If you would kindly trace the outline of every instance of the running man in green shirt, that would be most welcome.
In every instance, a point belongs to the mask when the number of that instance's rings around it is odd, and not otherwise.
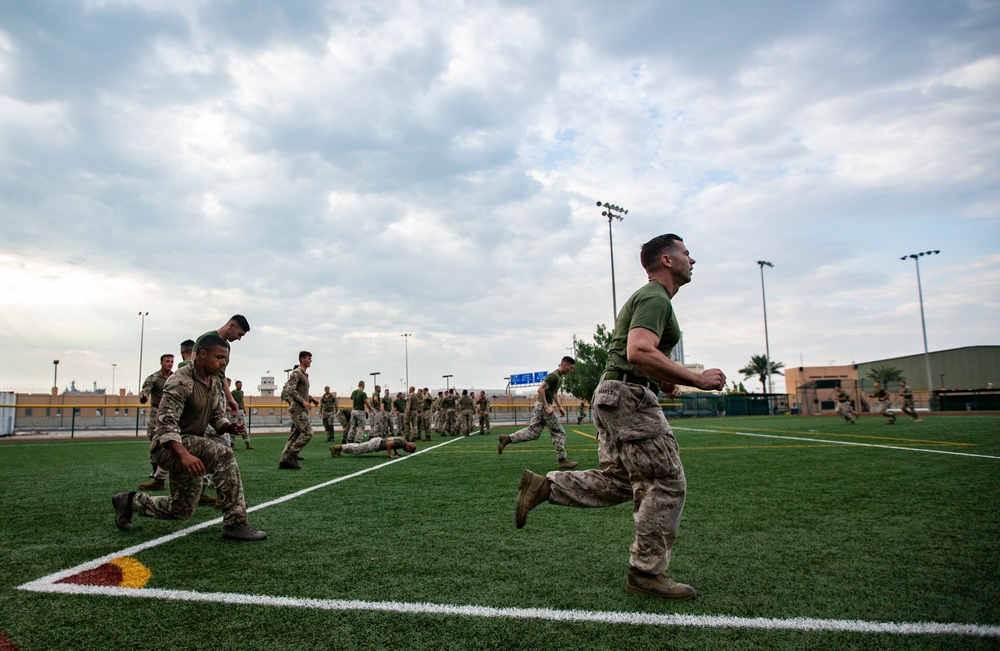
[[[567,470],[577,467],[578,462],[568,460],[565,449],[565,432],[555,414],[556,409],[563,418],[567,415],[562,405],[559,391],[562,377],[572,372],[575,367],[575,360],[568,356],[564,356],[556,370],[547,375],[537,390],[538,397],[533,406],[531,419],[528,426],[510,435],[499,436],[498,453],[502,454],[505,446],[538,439],[543,429],[548,427],[556,451],[559,468]]]

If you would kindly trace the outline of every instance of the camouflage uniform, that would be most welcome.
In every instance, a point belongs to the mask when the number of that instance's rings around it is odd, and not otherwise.
[[[151,454],[154,461],[169,472],[170,496],[151,496],[144,493],[135,493],[132,512],[150,518],[186,520],[196,511],[203,484],[201,477],[190,474],[183,466],[176,455],[163,444],[171,441],[180,442],[189,453],[201,460],[218,490],[219,496],[223,503],[223,525],[228,526],[247,523],[247,515],[239,469],[232,450],[204,438],[204,432],[210,423],[217,431],[228,423],[220,399],[222,395],[221,381],[217,375],[210,378],[210,387],[206,387],[201,376],[196,377],[195,365],[191,364],[178,370],[166,383],[158,412],[156,429],[151,444]]]
[[[634,327],[641,327],[659,335],[658,350],[667,357],[680,338],[680,330],[666,288],[653,279],[633,294],[623,306],[616,320],[605,373],[591,400],[592,416],[598,432],[599,468],[574,472],[550,472],[547,477],[551,483],[549,503],[588,508],[612,506],[632,500],[636,537],[630,548],[630,566],[636,570],[656,575],[666,572],[681,518],[686,494],[686,480],[676,441],[658,402],[655,382],[645,377],[626,359],[628,332]]]
[[[347,433],[349,428],[352,409],[351,408],[345,407],[338,410],[336,414],[338,421],[341,425],[342,429],[342,437],[341,442],[342,444],[347,442]]]
[[[443,435],[455,436],[457,432],[457,420],[456,415],[457,398],[453,393],[449,392],[443,396],[441,404],[444,411],[443,416],[443,423],[439,428]]]
[[[365,430],[365,414],[366,416],[365,402],[368,398],[366,393],[360,389],[356,389],[352,394],[352,410],[350,416],[350,422],[346,437],[347,443],[361,442],[364,438]]]
[[[585,401],[581,400],[578,406],[577,422],[579,426],[582,422],[586,419],[587,411],[587,405]]]
[[[392,441],[394,450],[401,450],[406,441],[402,438],[398,437],[389,438],[377,437],[372,437],[367,441],[360,443],[347,444],[342,446],[341,451],[343,454],[358,455],[374,452],[387,450],[387,442]]]
[[[836,410],[837,415],[842,416],[848,423],[855,424],[855,415],[852,408],[849,395],[842,388],[838,388],[834,395],[835,400],[837,401]]]
[[[473,423],[474,407],[474,401],[472,397],[466,394],[461,396],[458,401],[459,408],[457,429],[460,436],[466,436],[470,435]]]
[[[878,412],[887,419],[887,424],[893,425],[895,421],[895,415],[890,412],[891,402],[891,397],[887,390],[883,386],[879,385],[874,388],[873,393],[871,397],[874,398]]]
[[[404,417],[405,430],[401,432],[408,441],[418,440],[419,436],[418,432],[419,426],[419,419],[421,398],[416,391],[412,391],[407,395],[404,413]]]
[[[901,410],[904,414],[909,415],[914,421],[919,421],[920,417],[916,413],[914,407],[914,400],[912,391],[909,386],[903,386],[900,391],[900,396],[903,402]]]
[[[565,432],[559,420],[558,412],[555,408],[555,397],[558,392],[562,377],[557,370],[547,375],[544,381],[546,396],[550,406],[554,409],[553,413],[546,412],[542,400],[536,400],[533,406],[531,419],[527,427],[517,431],[509,437],[510,444],[514,444],[538,439],[545,426],[549,429],[553,445],[556,452],[558,461],[565,461],[567,457],[565,449]]]
[[[235,417],[235,422],[243,426],[242,438],[249,450],[250,446],[250,440],[249,429],[245,427],[246,420],[244,398],[244,392],[241,390],[234,390],[230,392],[238,407]]]
[[[380,434],[384,439],[388,435],[394,434],[394,422],[392,410],[393,406],[392,398],[386,393],[381,400],[383,409],[382,414],[382,426]]]
[[[164,387],[169,376],[164,377],[161,370],[159,370],[147,377],[142,386],[141,393],[149,396],[150,406],[148,410],[147,427],[147,439],[151,441],[154,437],[157,419],[158,408],[161,401]],[[166,480],[168,473],[166,469],[157,466],[152,476],[156,480]],[[150,454],[150,463],[157,465]]]
[[[326,433],[326,441],[335,441],[335,424],[338,410],[337,403],[337,397],[331,393],[323,396],[320,400],[320,407],[323,425]]]
[[[418,438],[422,435],[423,439],[428,442],[431,438],[431,423],[433,411],[433,406],[434,400],[427,391],[423,396],[420,403],[420,410],[418,420]]]
[[[392,403],[395,411],[394,415],[395,419],[397,434],[401,435],[407,440],[409,440],[409,435],[407,429],[407,423],[406,412],[408,402],[406,398],[396,398]]]
[[[302,403],[309,403],[313,400],[309,393],[309,380],[306,371],[301,367],[296,367],[290,374],[281,392],[281,399],[291,402],[288,411],[291,422],[291,432],[282,453],[280,460],[295,459],[300,451],[308,444],[313,435],[309,417],[309,411]]]
[[[484,397],[477,400],[476,405],[479,416],[479,424],[480,434],[487,434],[491,431],[490,418],[490,402],[488,398]]]

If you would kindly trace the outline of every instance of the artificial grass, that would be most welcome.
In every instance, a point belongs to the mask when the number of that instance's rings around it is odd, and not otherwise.
[[[555,456],[548,438],[509,447],[498,458],[495,437],[474,436],[250,514],[250,522],[269,533],[267,541],[251,544],[222,541],[215,525],[136,555],[152,572],[149,588],[331,599],[779,618],[807,617],[899,622],[915,620],[1000,625],[1000,573],[996,568],[998,459],[743,436],[743,432],[1000,456],[1000,418],[936,416],[888,427],[879,419],[863,418],[855,428],[831,418],[794,417],[673,421],[688,479],[688,496],[670,575],[699,589],[695,602],[669,603],[626,594],[622,589],[633,532],[630,503],[607,509],[569,509],[545,504],[531,513],[525,530],[513,529],[512,509],[521,470],[556,470]],[[115,530],[109,496],[143,481],[147,471],[145,441],[77,441],[61,443],[6,443],[0,446],[0,538],[6,544],[0,570],[0,632],[25,649],[209,648],[617,648],[997,648],[997,638],[665,627],[301,609],[28,593],[14,586],[220,515],[202,507],[189,523],[137,519],[130,533]],[[249,506],[386,462],[385,454],[331,459],[320,433],[304,451],[303,471],[276,470],[283,436],[255,437],[253,451],[237,450]],[[568,451],[584,467],[598,466],[593,427],[569,425]]]

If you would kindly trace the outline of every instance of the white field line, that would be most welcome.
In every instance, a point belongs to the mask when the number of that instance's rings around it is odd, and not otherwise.
[[[117,558],[134,555],[140,552],[183,537],[199,530],[215,525],[222,525],[222,516],[190,526],[172,533],[107,555],[35,580],[20,586],[19,589],[38,591],[63,591],[39,589],[46,586],[57,587],[52,584],[65,578],[100,566]],[[319,489],[381,469],[396,463],[402,462],[434,449],[457,441],[460,438],[450,438],[440,444],[418,450],[412,454],[395,459],[297,491],[277,499],[248,508],[247,513],[286,502]]]
[[[972,637],[1000,637],[1000,626],[969,624],[922,622],[878,622],[808,618],[748,618],[744,617],[565,610],[538,608],[512,608],[401,602],[295,598],[232,593],[97,586],[56,582],[67,577],[99,566],[116,558],[133,555],[139,552],[179,538],[222,521],[220,517],[32,581],[19,586],[19,590],[60,594],[93,595],[279,607],[337,611],[363,611],[510,619],[527,619],[563,622],[584,622],[671,627],[788,630],[815,632],[883,633],[903,635],[950,635]],[[278,499],[252,507],[247,512],[282,503],[321,488],[374,471],[459,440],[455,438],[399,459],[393,460],[301,490]]]
[[[920,452],[989,459],[1000,460],[1000,456],[995,456],[939,450],[854,442],[782,435],[754,433],[679,427],[672,427],[677,430],[746,436],[811,442],[850,446],[868,447],[913,452]]]
[[[673,627],[784,630],[815,632],[843,632],[868,634],[927,635],[950,635],[972,637],[1000,638],[1000,626],[925,622],[879,622],[807,618],[791,618],[787,619],[697,615],[639,613],[604,611],[561,610],[541,608],[502,608],[478,606],[376,601],[311,599],[228,593],[210,593],[176,590],[89,586],[74,584],[56,584],[42,590],[27,584],[20,589],[68,594],[98,595],[169,600],[338,611],[361,611],[508,619],[518,619]]]

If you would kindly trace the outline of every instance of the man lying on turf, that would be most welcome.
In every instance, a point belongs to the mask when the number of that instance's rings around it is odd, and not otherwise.
[[[390,458],[397,458],[401,456],[397,451],[402,450],[412,454],[417,449],[415,444],[407,441],[401,437],[384,438],[374,437],[363,443],[353,443],[331,446],[330,450],[333,457],[339,457],[343,453],[354,455],[359,455],[379,451],[387,451]]]

